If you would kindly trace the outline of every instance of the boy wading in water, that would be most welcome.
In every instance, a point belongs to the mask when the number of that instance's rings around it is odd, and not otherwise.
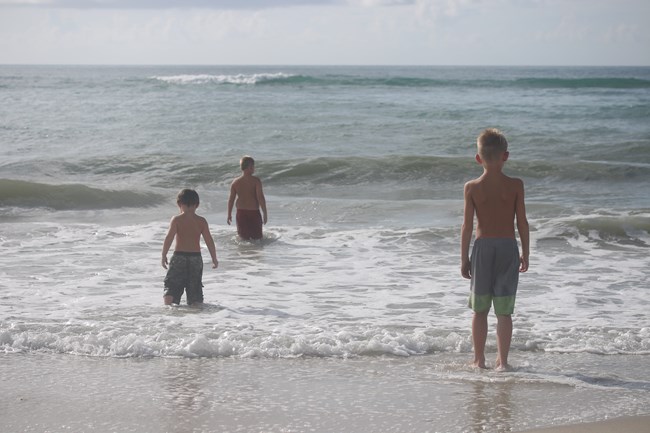
[[[181,212],[179,215],[172,217],[167,235],[164,241],[162,252],[162,267],[168,270],[164,282],[165,287],[164,300],[164,305],[179,304],[184,291],[186,291],[187,303],[191,306],[201,306],[203,302],[203,287],[202,280],[203,262],[200,250],[200,239],[202,235],[211,256],[213,268],[217,268],[218,263],[215,244],[210,232],[207,221],[195,213],[199,205],[199,197],[196,191],[189,189],[182,189],[177,196],[177,204]],[[175,238],[175,249],[168,268],[167,254]]]
[[[474,312],[472,324],[472,335],[475,367],[486,368],[484,354],[488,328],[488,313],[493,303],[497,317],[497,356],[495,368],[501,370],[509,369],[508,356],[512,335],[512,322],[519,272],[526,272],[529,265],[529,227],[526,216],[524,198],[524,185],[520,179],[508,177],[501,171],[509,156],[506,138],[497,129],[487,129],[478,136],[476,161],[483,166],[484,172],[480,177],[466,183],[464,187],[464,217],[461,233],[461,273],[464,278],[471,279],[471,290],[469,306]],[[470,258],[469,252],[475,214],[477,219],[476,237]],[[522,252],[520,257],[515,236],[515,220],[521,243]]]
[[[262,187],[262,182],[258,177],[254,176],[255,167],[253,158],[249,156],[243,156],[240,162],[240,167],[243,173],[232,182],[228,199],[227,222],[230,225],[232,221],[232,211],[235,204],[237,209],[236,218],[236,222],[238,234],[241,239],[248,240],[252,240],[262,239],[263,235],[262,230],[262,226],[267,223],[267,211],[265,198]]]

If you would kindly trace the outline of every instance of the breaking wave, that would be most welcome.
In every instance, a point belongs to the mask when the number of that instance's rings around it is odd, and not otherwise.
[[[396,87],[431,88],[442,87],[497,88],[520,88],[583,89],[601,88],[606,89],[641,89],[650,88],[650,80],[629,77],[557,78],[536,78],[484,79],[458,79],[404,76],[374,76],[352,75],[315,75],[278,72],[274,73],[206,74],[185,74],[152,76],[151,79],[174,85],[288,85],[313,86]]]
[[[66,324],[41,326],[0,322],[0,351],[7,353],[42,352],[61,353],[86,356],[148,358],[154,357],[193,358],[201,357],[214,358],[232,357],[247,358],[283,358],[310,357],[337,358],[390,355],[407,357],[435,353],[470,353],[472,349],[470,337],[466,332],[431,328],[399,330],[368,326],[334,330],[320,329],[295,334],[291,332],[264,332],[244,329],[205,330],[188,334],[182,332],[144,327],[128,330],[113,326],[90,326]],[[561,353],[574,353],[585,352],[605,355],[628,354],[650,354],[648,328],[619,330],[612,336],[612,330],[602,328],[556,330],[552,335],[523,335],[512,342],[515,350]]]
[[[53,185],[19,180],[5,179],[0,179],[0,207],[39,208],[48,208],[56,210],[76,210],[105,209],[129,207],[144,207],[156,205],[162,201],[162,197],[157,194],[120,190],[104,190],[80,184]]]

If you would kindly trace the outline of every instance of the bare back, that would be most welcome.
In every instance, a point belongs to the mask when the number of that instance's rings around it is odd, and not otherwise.
[[[476,238],[515,238],[515,218],[518,204],[523,205],[523,182],[519,179],[509,177],[501,173],[484,174],[480,177],[466,184],[466,193],[471,201],[471,205],[474,209],[477,219]]]
[[[202,217],[190,212],[186,212],[176,216],[172,220],[172,225],[175,229],[175,251],[184,252],[200,252],[200,239],[207,226],[206,220]]]
[[[235,205],[237,209],[248,210],[258,210],[260,207],[260,203],[258,198],[261,191],[261,181],[257,177],[250,175],[242,175],[233,181],[230,192],[236,194],[236,200]]]

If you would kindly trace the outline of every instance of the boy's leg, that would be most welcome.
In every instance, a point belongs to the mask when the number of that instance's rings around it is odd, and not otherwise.
[[[184,291],[184,284],[183,280],[184,276],[184,257],[174,254],[171,258],[164,282],[164,291],[163,295],[164,305],[179,304],[182,295]]]
[[[505,369],[509,368],[508,362],[508,355],[511,343],[512,333],[513,328],[512,325],[512,319],[511,315],[497,315],[497,345],[498,351],[495,369]]]
[[[517,290],[519,277],[519,269],[520,263],[517,243],[515,239],[507,239],[500,243],[495,266],[498,270],[495,282],[494,311],[497,316],[497,347],[498,351],[495,368],[505,370],[509,368],[508,361],[508,356],[511,343],[512,333],[513,329],[512,324],[512,315],[514,311]]]
[[[472,335],[474,350],[474,366],[480,368],[486,368],[485,361],[485,355],[484,353],[488,329],[488,315],[489,311],[484,312],[474,312],[472,323]]]
[[[188,258],[187,263],[187,279],[186,296],[188,305],[198,307],[202,306],[204,300],[202,279],[203,263],[202,256],[199,254]]]

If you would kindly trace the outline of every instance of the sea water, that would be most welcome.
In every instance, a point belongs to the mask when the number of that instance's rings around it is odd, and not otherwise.
[[[340,358],[429,356],[433,364],[450,355],[471,359],[469,283],[459,275],[463,184],[483,172],[474,159],[476,137],[485,127],[500,127],[511,144],[506,173],[524,180],[531,233],[530,270],[521,276],[515,314],[511,361],[524,367],[539,355],[588,353],[606,356],[650,355],[650,192],[650,68],[522,67],[376,67],[0,66],[0,350],[6,353],[52,353],[73,356],[148,358]],[[220,268],[212,270],[204,249],[204,309],[162,307],[161,245],[171,217],[178,212],[174,198],[181,188],[196,188],[201,200],[198,213],[206,217],[217,245]],[[269,219],[262,242],[240,242],[233,226],[226,225],[226,205],[230,182],[239,174],[239,157],[252,154],[267,197]],[[492,317],[487,351],[496,351]]]

